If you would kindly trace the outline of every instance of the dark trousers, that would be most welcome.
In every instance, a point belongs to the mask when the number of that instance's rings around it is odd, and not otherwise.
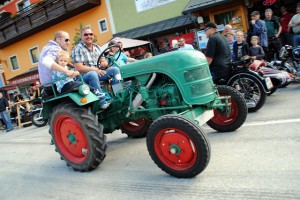
[[[285,45],[292,45],[292,41],[291,34],[290,34],[287,32],[282,32],[280,35],[282,45],[284,46]]]
[[[275,53],[277,58],[278,58],[280,49],[281,49],[281,42],[279,38],[272,38],[268,40],[268,45],[267,52],[265,52],[265,57],[267,61],[272,61],[270,60],[274,59],[274,55]]]

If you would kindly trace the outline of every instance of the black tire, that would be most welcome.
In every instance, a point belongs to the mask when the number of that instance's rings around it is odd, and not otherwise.
[[[143,118],[141,118],[139,119],[125,123],[121,125],[121,131],[126,134],[129,136],[127,137],[138,138],[142,138],[146,136],[147,134],[147,132],[151,124],[151,122],[149,119]]]
[[[89,109],[80,108],[72,104],[62,104],[55,107],[51,116],[50,125],[50,131],[56,150],[61,156],[62,160],[63,160],[76,171],[88,171],[92,170],[96,168],[101,164],[104,159],[106,155],[106,136],[103,132],[103,127],[98,121],[98,117],[93,114]]]
[[[277,91],[278,87],[273,87],[270,91],[270,93],[268,93],[268,96],[272,95],[273,93]]]
[[[292,81],[288,82],[287,82],[279,86],[279,88],[284,88],[288,86]]]
[[[248,108],[248,112],[255,112],[263,107],[264,104],[266,100],[267,94],[264,90],[263,86],[259,82],[258,80],[251,76],[247,75],[240,75],[242,76],[237,76],[232,79],[230,84],[228,84],[234,88],[239,88],[239,90],[238,90],[242,95],[246,101],[247,106]]]
[[[191,120],[179,115],[165,115],[154,121],[150,127],[147,136],[147,148],[150,156],[157,166],[170,175],[181,178],[188,178],[196,176],[204,170],[208,164],[210,159],[210,148],[208,140],[200,127],[196,123]]]
[[[35,125],[37,127],[42,127],[46,125],[47,125],[48,121],[49,120],[42,120],[44,119],[37,120],[37,118],[39,118],[40,113],[38,112],[36,113],[34,113],[31,118],[33,125]]]
[[[229,132],[234,131],[243,125],[247,117],[248,109],[244,98],[243,97],[238,91],[231,87],[222,85],[218,85],[218,91],[220,96],[230,96],[232,97],[228,100],[231,104],[231,111],[229,115],[226,115],[216,109],[214,111],[214,117],[207,122],[207,125],[216,130],[220,132]]]

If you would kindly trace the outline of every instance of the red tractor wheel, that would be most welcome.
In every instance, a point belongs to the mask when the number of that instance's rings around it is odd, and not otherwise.
[[[157,166],[170,175],[181,178],[188,178],[196,176],[204,170],[209,162],[210,154],[210,147],[207,139],[200,127],[191,120],[179,115],[166,115],[157,119],[150,127],[147,136],[147,146],[150,156]]]
[[[216,109],[214,109],[214,117],[210,119],[207,123],[210,127],[220,132],[229,132],[234,131],[240,127],[245,121],[247,116],[248,110],[246,103],[243,97],[238,91],[233,88],[228,86],[224,86],[220,85],[219,87],[218,85],[218,91],[220,96],[230,96],[232,97],[228,100],[231,104],[231,111],[229,115],[225,115],[220,112]]]
[[[122,132],[127,134],[130,137],[137,138],[141,138],[146,136],[148,130],[151,123],[152,122],[148,119],[144,118],[142,118],[122,124],[121,128]]]
[[[50,128],[50,132],[57,151],[65,162],[75,170],[82,171],[89,171],[96,168],[103,160],[105,158],[106,144],[106,137],[103,133],[103,129],[102,125],[97,122],[96,116],[89,112],[85,109],[77,107],[71,104],[65,105],[60,105],[55,108],[51,116]]]

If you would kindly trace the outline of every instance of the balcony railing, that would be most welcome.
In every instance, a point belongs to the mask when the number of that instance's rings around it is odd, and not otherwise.
[[[97,6],[101,4],[101,0],[47,0],[39,4],[31,6],[27,9],[22,12],[16,13],[15,16],[8,19],[0,23],[0,48],[3,48],[43,30],[47,28],[79,14]]]

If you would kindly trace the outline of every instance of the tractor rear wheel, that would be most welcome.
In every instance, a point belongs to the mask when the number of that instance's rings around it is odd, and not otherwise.
[[[228,100],[231,104],[231,110],[229,114],[230,115],[225,115],[220,112],[216,109],[214,109],[214,117],[210,119],[207,123],[207,125],[216,130],[220,132],[229,132],[234,131],[240,127],[241,126],[242,126],[245,121],[247,116],[248,110],[246,103],[243,97],[238,91],[231,87],[223,85],[219,85],[218,87],[218,91],[220,96],[230,96],[232,97]]]
[[[125,123],[121,125],[121,131],[126,134],[130,137],[135,138],[141,138],[146,136],[150,125],[151,125],[151,121],[149,119],[143,118],[141,118],[139,119]]]
[[[103,127],[98,121],[97,117],[89,110],[82,108],[77,107],[76,105],[70,104],[65,104],[56,106],[51,116],[50,127],[50,131],[56,150],[60,155],[63,160],[76,171],[89,171],[97,168],[104,159],[106,154],[106,136],[103,132]]]
[[[179,115],[165,115],[154,121],[150,127],[147,136],[147,146],[150,156],[157,166],[170,175],[181,178],[188,178],[196,176],[204,170],[209,163],[210,155],[210,148],[209,143],[203,131],[196,123],[191,120]]]

